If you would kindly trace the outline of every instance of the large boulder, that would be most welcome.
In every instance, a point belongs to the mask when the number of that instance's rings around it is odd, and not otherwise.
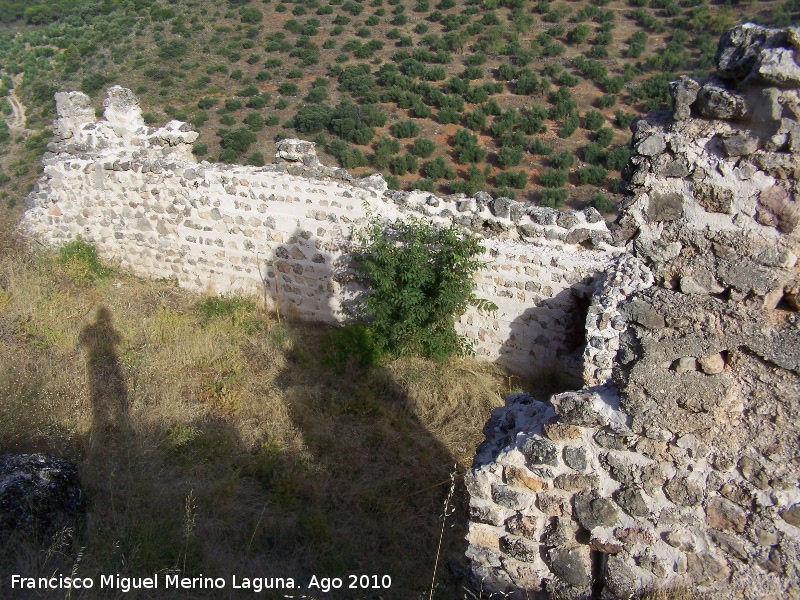
[[[80,528],[85,516],[86,502],[81,487],[77,464],[71,461],[42,454],[0,454],[0,541],[11,541],[15,543],[48,544],[53,537],[68,528],[74,532]]]

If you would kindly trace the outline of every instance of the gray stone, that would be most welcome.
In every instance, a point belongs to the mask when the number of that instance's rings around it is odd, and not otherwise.
[[[677,159],[669,162],[665,165],[661,173],[665,177],[684,178],[691,174],[691,170],[687,162],[682,159]]]
[[[49,545],[53,537],[68,527],[74,534],[82,527],[86,509],[86,500],[81,488],[77,463],[43,454],[5,454],[0,457],[0,542],[13,545],[38,544]]]
[[[525,441],[520,449],[527,461],[529,465],[538,465],[545,464],[553,466],[558,466],[559,462],[558,457],[558,448],[552,443],[538,436],[531,436]]]
[[[694,186],[694,196],[696,201],[708,212],[713,212],[730,214],[733,203],[733,192],[729,189],[705,183],[696,183]]]
[[[544,545],[552,547],[557,546],[571,545],[575,543],[577,534],[579,529],[578,525],[573,519],[566,517],[556,517],[546,530],[543,539]]]
[[[580,219],[575,211],[567,210],[569,211],[564,211],[559,214],[556,220],[557,225],[565,229],[570,229],[581,223]]]
[[[615,434],[605,429],[602,429],[595,434],[594,439],[595,442],[602,447],[613,450],[622,450],[626,448],[626,443],[625,438]]]
[[[715,497],[710,500],[706,508],[707,523],[711,527],[723,530],[730,530],[743,533],[747,519],[747,515],[742,508],[725,498]]]
[[[663,152],[666,148],[666,142],[664,136],[660,134],[654,134],[643,139],[634,145],[634,149],[641,155],[651,157],[655,156]]]
[[[576,471],[583,472],[587,466],[587,457],[586,450],[583,446],[575,447],[566,446],[563,451],[563,456],[565,464]]]
[[[521,514],[517,514],[506,520],[505,525],[508,532],[514,535],[532,540],[536,540],[538,536],[539,520],[541,520],[534,517]]]
[[[796,527],[800,527],[800,504],[796,504],[785,510],[780,513],[781,518],[788,523]]]
[[[596,488],[599,482],[598,476],[593,474],[589,475],[585,475],[576,473],[564,473],[556,477],[553,484],[555,488],[567,491],[575,491],[590,488]]]
[[[726,555],[731,555],[743,561],[747,561],[750,556],[744,541],[734,535],[716,531],[711,531],[711,538]]]
[[[667,482],[664,486],[664,493],[672,502],[680,506],[697,506],[702,502],[704,495],[704,491],[702,486],[696,482],[691,480],[684,476],[677,476]]]
[[[488,205],[492,214],[499,218],[510,218],[510,209],[514,201],[508,198],[501,197],[491,201]]]
[[[621,308],[621,312],[627,316],[629,320],[640,324],[650,329],[655,330],[663,329],[666,325],[664,317],[648,303],[642,300],[633,300]]]
[[[603,215],[593,207],[589,207],[585,209],[584,208],[583,213],[587,222],[592,224],[603,221]]]
[[[574,496],[574,514],[581,525],[589,531],[597,527],[606,526],[611,526],[618,522],[619,515],[618,511],[613,502],[600,496],[596,490],[585,490]]]
[[[491,487],[491,496],[493,501],[504,507],[516,510],[524,508],[531,503],[531,498],[525,492],[502,484],[494,483]]]
[[[635,488],[624,488],[615,493],[614,497],[617,503],[623,510],[632,516],[645,518],[650,516],[650,510],[648,502],[641,489]]]
[[[700,357],[698,360],[701,370],[705,373],[711,375],[724,373],[725,363],[724,359],[720,353],[716,353],[711,355]]]
[[[663,536],[664,541],[671,546],[685,552],[690,552],[695,550],[696,546],[696,538],[694,534],[684,529],[678,529],[666,532]]]
[[[674,221],[679,219],[683,216],[684,200],[683,195],[676,193],[666,193],[654,192],[650,194],[647,212],[647,218],[651,221]]]
[[[717,80],[712,79],[705,83],[698,94],[698,104],[700,109],[700,113],[705,117],[715,119],[741,119],[745,117],[747,112],[745,99],[742,95],[732,91],[723,84]]]
[[[571,548],[554,548],[548,551],[548,556],[551,569],[558,578],[565,583],[573,587],[580,588],[587,587],[592,583],[590,549],[586,546],[576,546]]]
[[[691,107],[697,97],[701,85],[696,81],[684,75],[680,76],[678,80],[671,83],[669,87],[673,102],[674,110],[673,115],[674,119],[679,121],[688,119],[691,115]]]
[[[571,244],[579,244],[591,238],[593,233],[595,232],[586,228],[576,228],[569,231],[564,237],[564,242]]]
[[[605,598],[605,592],[610,594],[612,598],[630,598],[638,590],[639,584],[639,578],[630,564],[628,564],[623,555],[612,555],[607,558],[604,581],[605,581],[604,594]]]
[[[699,585],[707,585],[727,578],[730,573],[730,569],[724,559],[714,554],[707,552],[700,552],[698,553],[692,553],[687,555],[687,572],[695,583]]]
[[[798,56],[795,50],[791,48],[773,48],[762,50],[759,54],[753,70],[761,80],[773,84],[791,86],[797,86],[800,82],[800,66],[798,66]]]
[[[690,371],[697,371],[697,359],[693,356],[684,356],[675,361],[673,365],[676,373],[687,373]]]
[[[506,552],[511,556],[519,560],[526,562],[533,562],[539,555],[539,547],[538,543],[533,542],[524,538],[508,535],[500,538],[500,546],[502,550]]]
[[[528,212],[532,221],[540,225],[556,225],[556,220],[560,213],[556,209],[545,207],[531,207]]]
[[[723,33],[720,39],[716,56],[717,70],[719,76],[728,79],[741,80],[750,74],[756,64],[761,49],[773,40],[779,34],[778,30],[771,30],[765,27],[751,23],[736,26]]]
[[[741,132],[723,138],[722,144],[727,156],[732,157],[744,156],[754,153],[759,147],[759,141],[758,137]]]

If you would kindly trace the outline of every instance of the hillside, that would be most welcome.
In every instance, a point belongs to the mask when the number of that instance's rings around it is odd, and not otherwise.
[[[27,108],[27,127],[44,132],[26,140],[19,130],[0,134],[2,195],[17,202],[36,172],[53,112],[53,92],[79,88],[100,102],[106,86],[117,82],[139,95],[148,122],[161,123],[168,117],[189,121],[202,133],[194,149],[199,159],[256,164],[271,161],[272,141],[294,135],[311,140],[356,174],[379,170],[394,188],[473,193],[478,190],[548,205],[585,205],[591,200],[603,211],[613,210],[619,170],[628,158],[628,123],[638,114],[668,106],[667,83],[681,73],[706,73],[712,66],[718,32],[742,19],[783,25],[798,17],[798,2],[725,2],[654,0],[559,2],[422,0],[407,5],[400,0],[274,2],[157,2],[150,0],[34,4],[5,1],[1,2],[0,59],[4,76],[0,94],[6,97],[16,75],[16,92]],[[13,120],[10,98],[0,99],[0,110]]]

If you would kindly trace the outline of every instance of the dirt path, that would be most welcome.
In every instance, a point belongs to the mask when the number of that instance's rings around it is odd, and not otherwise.
[[[22,133],[30,133],[33,131],[25,127],[25,111],[24,107],[16,95],[15,90],[21,81],[23,74],[20,73],[13,77],[14,87],[9,92],[7,98],[12,109],[12,114],[6,120],[8,126],[11,131],[16,131]]]

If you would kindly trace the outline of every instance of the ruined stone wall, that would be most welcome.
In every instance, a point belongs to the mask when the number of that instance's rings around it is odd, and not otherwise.
[[[544,403],[527,395],[510,396],[485,426],[486,438],[466,479],[472,513],[468,539],[472,586],[488,595],[526,599],[556,588],[565,597],[625,598],[646,588],[684,587],[712,598],[800,598],[800,268],[800,203],[797,196],[800,171],[800,28],[770,30],[746,24],[725,34],[719,44],[717,75],[702,83],[685,78],[673,84],[674,113],[651,115],[633,125],[635,155],[628,166],[629,195],[613,234],[630,252],[619,257],[594,294],[588,316],[583,390],[559,394]]]
[[[197,134],[176,120],[157,130],[144,126],[137,102],[130,91],[116,86],[109,90],[104,120],[96,121],[88,97],[78,92],[56,94],[58,119],[54,124],[55,137],[44,160],[44,176],[30,197],[24,227],[49,245],[57,245],[80,236],[96,244],[102,256],[140,275],[174,278],[183,286],[220,293],[267,293],[270,302],[279,302],[281,311],[301,318],[337,323],[346,317],[353,290],[348,284],[347,257],[353,243],[352,230],[365,224],[369,212],[387,219],[423,217],[446,226],[453,222],[484,237],[486,267],[478,274],[476,296],[493,301],[500,308],[493,315],[472,310],[464,315],[457,326],[474,344],[478,357],[499,361],[524,376],[554,369],[580,378],[584,312],[597,283],[615,253],[607,225],[597,210],[561,211],[527,206],[505,198],[493,199],[485,194],[439,198],[430,194],[389,191],[380,175],[356,180],[345,171],[320,164],[310,142],[287,140],[279,144],[275,163],[261,168],[195,162],[189,150]]]

